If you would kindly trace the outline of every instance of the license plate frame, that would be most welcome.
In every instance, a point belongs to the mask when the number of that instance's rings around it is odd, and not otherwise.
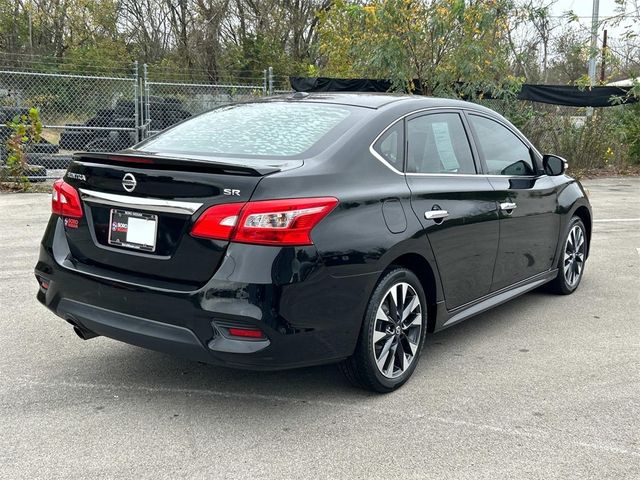
[[[108,242],[110,246],[132,249],[148,253],[152,253],[156,251],[157,241],[158,216],[154,214],[114,208],[110,210],[110,216]]]

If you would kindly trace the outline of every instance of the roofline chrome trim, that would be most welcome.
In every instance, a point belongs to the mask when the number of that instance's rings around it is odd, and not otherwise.
[[[484,112],[472,108],[454,107],[427,107],[410,112],[403,115],[395,120],[381,131],[375,138],[369,147],[370,153],[379,161],[393,172],[399,175],[405,176],[428,177],[471,177],[494,178],[538,178],[546,176],[546,174],[538,175],[529,175],[517,176],[476,173],[477,174],[434,173],[407,173],[399,171],[375,150],[374,146],[381,137],[391,128],[397,123],[412,115],[428,111],[452,110],[456,112],[468,111],[490,117]],[[539,154],[538,150],[528,141],[523,143],[533,149]],[[492,119],[512,131],[512,129],[507,125],[497,119]],[[521,135],[515,135],[522,141]]]
[[[152,198],[146,198],[122,195],[100,192],[84,189],[79,189],[81,198],[85,202],[92,203],[144,210],[191,215],[197,211],[204,204],[193,202],[186,202]]]

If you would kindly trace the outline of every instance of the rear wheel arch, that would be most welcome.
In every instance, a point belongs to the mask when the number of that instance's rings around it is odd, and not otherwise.
[[[396,258],[391,262],[385,270],[385,272],[395,267],[400,267],[408,269],[416,275],[420,281],[427,301],[427,332],[431,333],[434,331],[436,316],[436,285],[435,272],[427,260],[419,254],[415,253],[407,253]]]

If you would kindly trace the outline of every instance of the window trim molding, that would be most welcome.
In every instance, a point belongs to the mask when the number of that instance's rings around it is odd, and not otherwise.
[[[406,130],[404,122],[404,118],[400,118],[389,125],[377,136],[370,146],[370,151],[375,157],[394,171],[402,174],[406,169]],[[402,170],[399,170],[385,158],[383,154],[378,151],[375,147],[382,138],[400,122],[404,124],[401,126],[402,144],[400,149],[402,157],[401,160],[402,166]]]
[[[427,107],[425,108],[417,109],[404,114],[391,122],[376,136],[369,146],[369,152],[381,163],[394,173],[403,176],[426,177],[448,177],[461,178],[465,177],[484,178],[512,178],[529,179],[542,178],[548,176],[543,172],[537,175],[527,175],[515,176],[488,174],[484,172],[473,174],[422,173],[408,173],[403,171],[399,171],[383,158],[373,147],[380,137],[389,129],[397,123],[404,120],[408,117],[422,112],[451,111],[463,113],[466,117],[467,114],[475,114],[486,117],[499,123],[511,131],[535,153],[541,156],[540,152],[521,134],[517,132],[513,132],[513,129],[498,118],[496,118],[491,115],[471,107]]]

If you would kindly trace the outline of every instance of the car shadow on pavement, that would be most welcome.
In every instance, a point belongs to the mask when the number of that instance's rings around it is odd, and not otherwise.
[[[143,395],[172,393],[210,396],[218,398],[265,398],[299,400],[303,402],[310,398],[316,401],[328,400],[349,402],[378,395],[351,387],[335,365],[329,365],[271,372],[260,372],[227,368],[199,363],[124,344],[102,337],[90,342],[100,342],[101,355],[84,355],[81,370],[69,365],[69,370],[73,372],[72,380],[82,385],[111,386],[115,389],[121,388],[131,394],[138,392]],[[446,363],[458,352],[471,345],[482,343],[487,336],[500,335],[500,331],[506,327],[527,329],[531,316],[522,315],[523,311],[536,309],[539,304],[558,297],[535,291],[438,333],[428,335],[419,364],[412,380],[403,388],[411,388],[412,383],[418,387],[420,379],[428,378],[434,368],[446,368]]]

